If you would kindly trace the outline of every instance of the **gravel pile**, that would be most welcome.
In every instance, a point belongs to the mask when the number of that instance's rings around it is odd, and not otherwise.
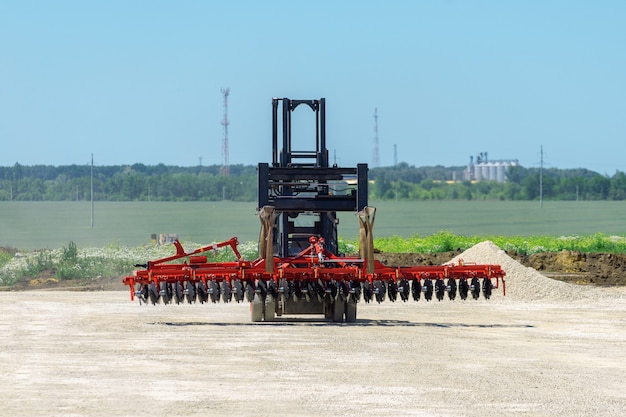
[[[607,298],[626,298],[626,293],[623,288],[601,288],[571,284],[549,278],[543,275],[534,269],[523,265],[510,257],[491,241],[484,241],[463,252],[451,260],[452,263],[457,263],[461,260],[466,263],[487,264],[499,264],[506,273],[506,297],[519,301],[592,301]],[[498,290],[494,292],[494,297],[501,297],[502,292]]]

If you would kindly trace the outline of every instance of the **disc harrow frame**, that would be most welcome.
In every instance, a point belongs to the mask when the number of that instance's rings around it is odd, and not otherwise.
[[[234,237],[226,241],[205,246],[187,253],[178,241],[174,242],[177,254],[136,266],[145,268],[123,279],[123,283],[129,287],[131,300],[137,298],[144,303],[201,302],[237,302],[261,300],[262,308],[267,312],[268,304],[283,303],[287,300],[324,303],[326,310],[334,308],[335,302],[348,303],[343,314],[354,305],[356,319],[356,303],[361,300],[382,302],[387,298],[394,303],[399,295],[402,301],[425,299],[429,302],[434,297],[441,302],[446,296],[453,301],[457,294],[464,300],[470,295],[475,299],[479,299],[481,291],[486,299],[490,298],[493,289],[502,286],[503,295],[506,294],[505,273],[499,265],[483,265],[460,262],[442,265],[389,267],[375,260],[373,273],[368,273],[366,260],[356,257],[337,256],[325,249],[324,239],[312,236],[309,240],[309,247],[293,257],[273,257],[273,269],[268,271],[266,259],[260,258],[253,261],[244,260],[237,248],[238,240]],[[206,253],[229,246],[238,260],[230,262],[209,262]],[[332,317],[336,322],[342,314]],[[264,319],[268,320],[268,314],[264,313]]]

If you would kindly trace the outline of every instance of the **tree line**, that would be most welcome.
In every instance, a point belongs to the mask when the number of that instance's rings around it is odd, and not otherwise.
[[[163,164],[148,166],[142,164],[92,167],[85,165],[53,166],[36,165],[27,167],[16,163],[13,167],[0,167],[0,201],[47,201],[90,200],[93,180],[94,199],[98,201],[255,201],[257,194],[257,181],[256,166],[233,165],[229,167],[229,175],[225,175],[219,165],[188,167],[167,166]],[[537,200],[541,197],[547,200],[626,200],[626,175],[618,170],[613,176],[602,175],[586,169],[526,168],[519,166],[509,167],[506,172],[506,182],[484,181],[477,182],[460,180],[464,167],[445,167],[441,166],[417,167],[401,163],[391,167],[370,168],[370,199],[423,200],[471,200],[475,199],[506,200]]]

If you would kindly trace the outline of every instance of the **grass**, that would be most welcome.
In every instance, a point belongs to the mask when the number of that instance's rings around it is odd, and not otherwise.
[[[113,245],[132,247],[149,243],[151,234],[174,233],[182,240],[207,244],[237,236],[241,242],[257,241],[260,227],[253,203],[224,202],[187,202],[183,203],[151,202],[95,202],[94,227],[91,227],[91,208],[89,202],[0,202],[0,246],[17,248],[21,250],[56,249],[73,242],[80,248]],[[374,201],[370,204],[377,207],[374,236],[380,238],[397,236],[404,238],[434,236],[442,231],[459,236],[500,238],[507,240],[517,237],[540,236],[593,236],[599,233],[609,236],[626,236],[626,202],[596,201],[545,202],[541,209],[538,202],[483,201],[435,201],[413,202]],[[339,232],[348,242],[358,237],[358,221],[353,213],[340,213]]]
[[[626,238],[620,236],[608,235],[598,233],[591,235],[575,235],[555,237],[542,235],[530,236],[500,236],[478,235],[471,236],[457,235],[443,231],[435,234],[424,236],[417,235],[410,237],[391,236],[375,238],[375,247],[383,252],[392,253],[437,253],[458,250],[465,250],[485,240],[490,240],[502,249],[527,254],[542,252],[556,252],[567,250],[591,253],[626,253]],[[344,243],[356,246],[358,243],[355,239]]]

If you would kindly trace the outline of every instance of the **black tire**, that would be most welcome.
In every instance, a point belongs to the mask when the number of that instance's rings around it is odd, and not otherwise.
[[[345,307],[346,303],[345,302],[335,301],[333,304],[333,322],[343,322],[344,318],[345,311]]]
[[[260,297],[256,297],[255,299],[250,302],[250,306],[251,320],[253,322],[261,322],[263,319],[265,306],[263,301]]]
[[[346,301],[345,308],[345,321],[348,323],[352,323],[356,322],[357,318],[357,302],[351,296],[347,302]]]
[[[263,317],[264,321],[271,321],[275,320],[276,306],[276,301],[272,300],[269,296],[265,301],[264,304]]]

